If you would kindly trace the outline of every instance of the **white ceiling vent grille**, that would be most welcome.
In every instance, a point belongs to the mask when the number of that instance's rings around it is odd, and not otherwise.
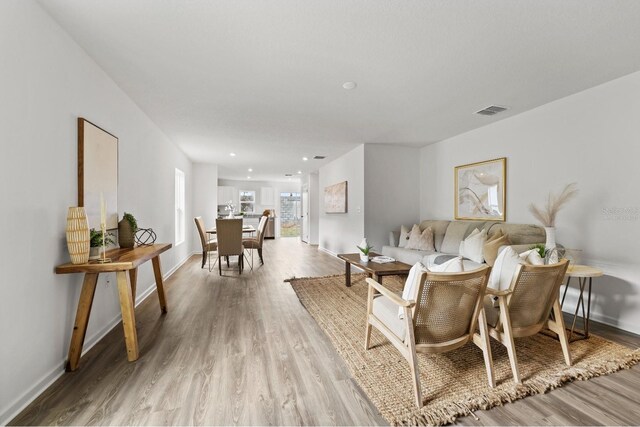
[[[476,112],[475,114],[483,115],[487,116],[491,116],[506,110],[508,109],[505,107],[497,106],[493,105]]]
[[[327,156],[317,155],[312,158],[314,159],[319,160],[327,158],[325,157]]]

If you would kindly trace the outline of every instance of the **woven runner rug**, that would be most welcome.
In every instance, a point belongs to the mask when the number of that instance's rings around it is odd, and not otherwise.
[[[419,410],[414,404],[409,365],[396,349],[373,327],[372,349],[364,351],[367,288],[364,274],[352,275],[352,288],[346,288],[344,275],[312,278],[295,278],[288,280],[304,306],[328,336],[338,352],[344,359],[352,375],[385,419],[392,425],[440,425],[453,422],[458,417],[468,415],[479,409],[487,409],[531,395],[543,393],[575,380],[585,380],[630,367],[640,361],[640,350],[633,350],[593,335],[587,340],[576,341],[570,344],[574,366],[568,367],[564,362],[560,345],[556,339],[543,334],[515,340],[520,372],[523,383],[519,385],[514,384],[505,347],[491,338],[497,386],[493,390],[488,385],[481,349],[471,344],[443,355],[418,355],[422,390],[425,406]],[[399,277],[391,276],[384,279],[384,285],[400,293],[404,282]]]

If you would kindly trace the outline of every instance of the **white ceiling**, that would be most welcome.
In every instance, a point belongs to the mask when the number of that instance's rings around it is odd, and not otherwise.
[[[237,0],[39,0],[42,5],[176,144],[194,161],[217,163],[222,178],[237,179],[283,180],[285,173],[309,172],[361,143],[395,143],[423,146],[513,115],[640,69],[640,1],[598,0],[403,1],[373,0],[283,0],[261,1]],[[491,104],[507,106],[511,109],[492,118],[472,114]],[[349,92],[341,88],[344,81],[357,81],[358,88]],[[301,157],[327,154],[326,160],[302,162]]]

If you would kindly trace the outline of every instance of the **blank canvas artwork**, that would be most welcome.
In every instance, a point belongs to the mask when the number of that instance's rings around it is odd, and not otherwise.
[[[347,213],[347,180],[339,183],[326,187],[324,193],[324,203],[325,213]]]

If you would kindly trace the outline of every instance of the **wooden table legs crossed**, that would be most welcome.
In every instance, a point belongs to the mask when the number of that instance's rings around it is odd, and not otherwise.
[[[67,371],[74,371],[78,368],[99,274],[109,272],[115,272],[122,317],[123,328],[128,360],[133,361],[137,360],[139,356],[137,333],[135,321],[135,300],[137,280],[138,266],[151,259],[155,278],[161,313],[167,313],[167,307],[159,255],[163,252],[171,248],[171,244],[157,244],[149,246],[139,247],[131,249],[118,249],[108,252],[106,256],[114,261],[106,264],[92,263],[76,265],[72,264],[66,264],[56,267],[56,274],[81,273],[85,274],[80,297],[78,303],[66,368]]]

